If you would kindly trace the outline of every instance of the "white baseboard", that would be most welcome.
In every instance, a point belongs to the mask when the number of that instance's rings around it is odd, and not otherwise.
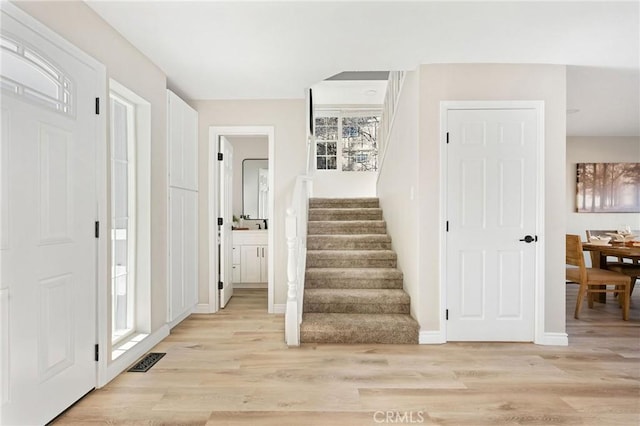
[[[548,332],[550,333],[543,333],[542,336],[535,340],[535,344],[543,345],[562,346],[568,346],[568,337],[567,333],[554,333]]]
[[[180,315],[175,319],[172,321],[168,323],[169,329],[172,329],[181,322],[189,316],[195,310],[195,306],[194,308],[189,309]]]
[[[209,314],[214,312],[210,304],[206,303],[200,303],[196,305],[194,310],[193,313],[202,314]]]
[[[116,377],[156,345],[169,335],[170,331],[169,326],[165,324],[156,331],[146,337],[129,349],[115,360],[107,365],[105,383],[98,383],[98,388],[104,386]]]
[[[439,330],[435,331],[419,331],[419,344],[442,344],[446,343],[446,338],[443,333]]]
[[[273,309],[271,313],[278,314],[284,314],[286,311],[286,304],[274,304],[273,307]]]
[[[262,289],[267,290],[267,283],[235,283],[233,284],[234,288],[243,289]]]

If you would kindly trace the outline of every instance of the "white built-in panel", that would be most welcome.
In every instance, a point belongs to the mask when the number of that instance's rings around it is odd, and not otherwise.
[[[463,319],[480,319],[484,317],[484,306],[486,282],[485,269],[485,252],[477,250],[465,250],[460,253],[460,282],[461,290],[460,294],[461,298],[461,305],[460,317]]]
[[[497,252],[498,260],[498,309],[497,318],[518,318],[522,317],[523,295],[523,252],[520,250],[501,250]]]
[[[38,341],[39,381],[45,381],[74,364],[74,330],[73,305],[74,297],[72,273],[59,276],[41,280],[39,284],[39,303],[38,320],[39,326]]]
[[[0,111],[0,172],[0,250],[8,249],[10,240],[9,231],[10,230],[9,221],[10,207],[8,190],[9,186],[9,149],[10,121],[10,114],[8,109],[2,108]],[[0,281],[0,288],[4,287]]]
[[[197,300],[197,192],[174,188],[170,188],[169,231],[169,272],[170,276],[169,295],[169,321],[172,321],[193,308]]]
[[[9,288],[0,288],[0,404],[4,405],[10,400],[10,380],[11,380],[9,367],[10,363],[10,353],[9,349],[10,345],[9,334],[10,327],[9,302]]]
[[[524,192],[524,163],[522,159],[499,159],[498,164],[499,206],[498,227],[505,227],[522,229],[524,218],[524,198],[526,195]]]
[[[483,159],[471,159],[460,162],[460,176],[461,191],[451,196],[459,197],[461,212],[461,226],[466,229],[481,229],[486,227],[486,164]]]
[[[171,321],[179,316],[184,310],[186,306],[185,295],[185,284],[184,280],[185,274],[185,202],[184,191],[178,189],[170,188],[169,201],[170,201],[169,212],[169,272],[170,276],[169,297],[169,321]]]
[[[193,190],[197,190],[197,162],[198,152],[197,123],[198,121],[197,112],[185,102],[171,91],[167,91],[168,107],[168,135],[169,157],[169,185],[175,187]]]
[[[40,227],[41,235],[40,240],[41,244],[51,244],[68,242],[72,240],[71,228],[73,221],[73,175],[71,169],[72,136],[70,132],[64,129],[41,123],[39,131],[39,149],[40,159],[39,176],[40,198]]]

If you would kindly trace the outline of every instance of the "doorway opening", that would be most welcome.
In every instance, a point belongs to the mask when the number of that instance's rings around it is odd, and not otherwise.
[[[264,289],[267,294],[267,312],[274,313],[274,262],[269,253],[274,253],[274,228],[278,228],[273,219],[274,205],[273,185],[274,179],[274,127],[268,126],[212,127],[209,132],[209,203],[210,207],[209,256],[210,271],[209,282],[209,311],[215,312],[224,307],[233,295],[234,287]]]

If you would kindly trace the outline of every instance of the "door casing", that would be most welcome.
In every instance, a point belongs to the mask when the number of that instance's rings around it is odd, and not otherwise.
[[[464,109],[531,109],[536,111],[537,141],[536,159],[538,168],[535,197],[536,201],[536,234],[538,238],[535,248],[536,252],[534,311],[534,344],[545,344],[544,327],[544,287],[545,219],[544,186],[545,182],[544,167],[544,101],[441,101],[440,106],[440,142],[446,144],[448,124],[448,111]],[[446,236],[448,171],[447,160],[447,149],[440,149],[440,226],[441,231],[440,240],[440,273],[439,282],[440,308],[440,331],[439,342],[444,344],[447,340],[446,322],[447,290],[447,276],[446,272],[447,258],[447,240]]]

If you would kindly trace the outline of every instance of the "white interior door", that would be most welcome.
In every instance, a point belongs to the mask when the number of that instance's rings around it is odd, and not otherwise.
[[[448,110],[447,117],[449,143],[447,145],[447,209],[448,231],[446,235],[446,304],[447,314],[446,333],[448,341],[533,341],[534,333],[537,191],[537,114],[535,109],[470,109],[466,110]],[[535,240],[530,242],[522,241],[527,234]]]
[[[0,288],[3,296],[1,338],[1,424],[45,424],[93,388],[96,383],[96,298],[97,240],[94,234],[94,223],[97,217],[97,197],[96,152],[100,130],[95,108],[95,100],[105,76],[103,70],[91,67],[77,58],[78,51],[70,52],[65,45],[23,13],[2,4],[2,43],[0,57],[2,81],[1,126],[1,206]]]
[[[223,155],[223,159],[220,163],[220,217],[224,220],[220,230],[220,282],[222,282],[220,293],[220,307],[224,308],[233,294],[233,255],[232,248],[233,244],[232,237],[232,205],[233,187],[232,183],[233,171],[233,148],[231,144],[225,137],[220,137],[220,151]]]

